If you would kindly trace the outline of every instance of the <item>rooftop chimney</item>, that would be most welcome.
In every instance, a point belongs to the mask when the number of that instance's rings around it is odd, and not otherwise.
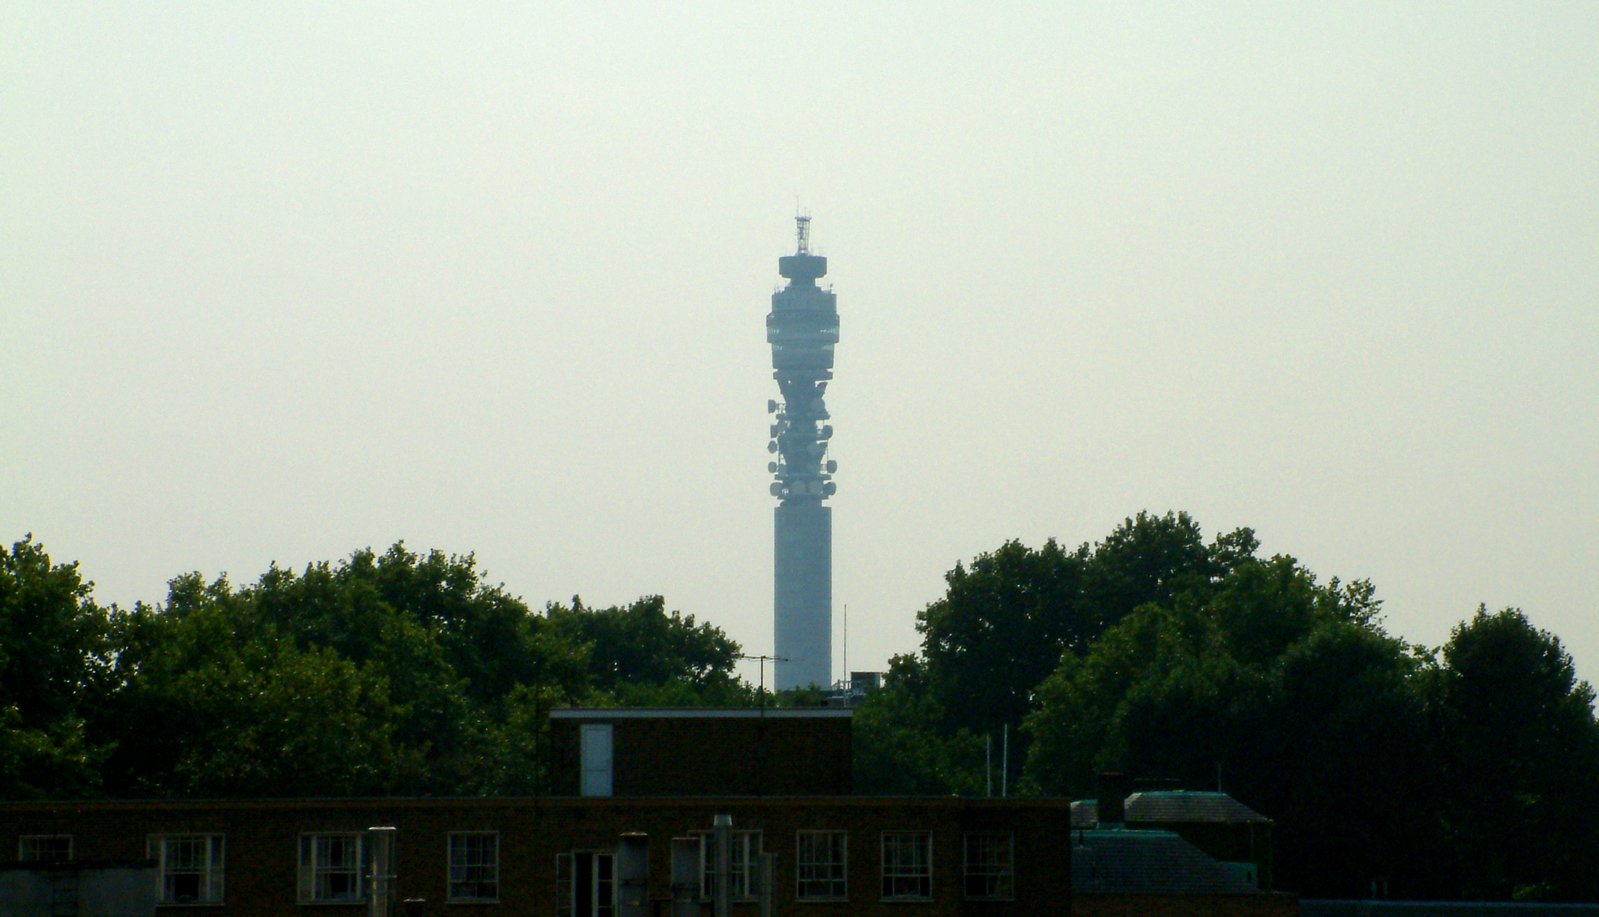
[[[1098,827],[1119,827],[1125,822],[1125,802],[1133,781],[1129,775],[1119,772],[1103,772],[1098,775],[1097,810]]]

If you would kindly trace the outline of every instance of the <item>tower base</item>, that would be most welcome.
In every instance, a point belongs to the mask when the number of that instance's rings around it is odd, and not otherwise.
[[[831,508],[817,501],[779,505],[774,512],[774,648],[779,660],[774,666],[774,688],[779,691],[810,686],[831,687]]]

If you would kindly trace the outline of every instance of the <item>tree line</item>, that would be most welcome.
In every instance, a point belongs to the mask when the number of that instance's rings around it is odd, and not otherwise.
[[[1199,791],[1220,789],[1274,820],[1276,884],[1309,896],[1336,897],[1593,900],[1599,891],[1590,851],[1599,848],[1599,733],[1592,687],[1579,679],[1559,640],[1515,609],[1475,611],[1439,649],[1412,645],[1386,632],[1370,582],[1320,581],[1291,556],[1260,557],[1254,533],[1244,528],[1207,540],[1190,516],[1139,514],[1099,542],[1068,550],[1051,540],[1037,550],[1012,541],[949,572],[946,593],[918,614],[921,651],[893,658],[886,686],[857,712],[858,787],[874,791],[986,793],[984,737],[1011,739],[1010,784],[1024,794],[1093,798],[1097,773],[1114,770]]]
[[[1372,584],[1319,579],[1290,556],[1261,557],[1254,533],[1244,528],[1208,539],[1187,514],[1130,517],[1102,540],[1070,548],[1009,542],[948,572],[945,593],[918,613],[919,649],[892,659],[884,685],[856,710],[856,791],[886,794],[984,795],[992,762],[1014,794],[1093,797],[1097,773],[1111,769],[1196,789],[1221,789],[1274,820],[1276,884],[1307,895],[1570,900],[1599,897],[1586,852],[1599,848],[1599,733],[1592,692],[1557,639],[1515,609],[1475,611],[1440,648],[1416,646],[1386,632]],[[55,563],[28,537],[0,552],[0,798],[536,794],[545,790],[548,709],[568,705],[741,706],[761,700],[733,671],[741,649],[718,628],[669,609],[659,595],[606,609],[553,602],[537,610],[484,579],[473,558],[394,547],[292,572],[275,566],[247,585],[190,574],[173,579],[163,604],[100,607],[74,564]],[[821,701],[815,688],[775,700],[793,705]],[[997,759],[1000,735],[1008,737],[1008,761]]]
[[[721,629],[668,609],[659,595],[606,609],[554,602],[537,611],[483,578],[472,555],[416,554],[399,543],[380,554],[364,549],[337,563],[315,563],[298,572],[274,566],[247,586],[187,573],[172,580],[165,603],[124,608],[98,606],[75,564],[54,564],[41,545],[27,537],[0,554],[0,798],[83,797],[177,797],[536,794],[548,777],[541,748],[551,706],[738,705],[753,702],[753,693],[733,672],[740,648]]]

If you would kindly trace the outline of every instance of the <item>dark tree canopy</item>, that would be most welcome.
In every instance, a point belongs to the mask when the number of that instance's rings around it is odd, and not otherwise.
[[[70,796],[93,792],[99,784],[98,766],[105,750],[85,732],[84,714],[100,703],[108,689],[108,616],[90,599],[92,586],[81,579],[76,564],[54,564],[42,546],[28,536],[6,549],[0,546],[0,793],[7,797]]]
[[[948,594],[919,613],[917,628],[923,636],[923,656],[936,697],[952,726],[980,731],[997,728],[1001,723],[1018,723],[1030,704],[1029,691],[1058,664],[1062,650],[1084,646],[1096,632],[1081,596],[1086,551],[1067,553],[1052,540],[1036,551],[1013,541],[974,559],[969,566],[958,564],[946,577]]]
[[[664,599],[652,596],[621,608],[552,607],[542,614],[483,578],[472,555],[416,554],[398,543],[381,554],[361,549],[343,561],[312,563],[299,572],[274,566],[248,585],[186,573],[171,580],[165,603],[101,612],[73,565],[53,565],[40,547],[26,539],[4,555],[0,572],[0,796],[234,796],[535,793],[543,786],[548,710],[561,704],[738,704],[754,697],[732,672],[740,649],[718,629],[666,609]]]
[[[741,649],[721,629],[708,624],[697,624],[693,616],[667,610],[663,596],[646,596],[628,605],[601,609],[589,609],[575,596],[570,607],[552,603],[545,609],[545,618],[557,633],[574,643],[589,646],[588,673],[593,688],[602,692],[623,692],[645,689],[654,696],[723,704],[744,699],[732,673]],[[678,690],[661,691],[677,684]]]
[[[1452,789],[1443,806],[1445,835],[1454,857],[1452,878],[1473,898],[1599,897],[1599,883],[1589,854],[1599,841],[1599,727],[1593,716],[1593,687],[1577,679],[1573,663],[1556,636],[1536,628],[1518,608],[1489,613],[1483,608],[1456,628],[1442,651],[1442,668],[1432,685],[1443,777]]]
[[[917,615],[927,684],[944,730],[998,737],[1010,732],[1012,779],[1018,776],[1029,738],[1018,729],[1035,703],[1034,693],[1065,657],[1086,653],[1100,635],[1143,605],[1175,602],[1180,597],[1206,594],[1229,570],[1251,558],[1258,544],[1252,532],[1243,528],[1206,544],[1198,524],[1185,513],[1140,514],[1123,522],[1101,542],[1066,551],[1052,539],[1036,550],[1013,541],[956,567],[946,576],[947,592]]]
[[[929,689],[926,665],[917,657],[902,655],[892,659],[882,687],[868,696],[855,712],[853,728],[855,753],[854,779],[857,792],[875,795],[980,795],[985,789],[983,738],[963,728],[948,730],[944,725],[948,718],[935,695]]]
[[[950,571],[947,592],[920,614],[921,653],[895,659],[893,678],[857,715],[858,776],[884,792],[983,792],[984,737],[1008,724],[1026,767],[1010,785],[1029,793],[1092,795],[1097,771],[1115,769],[1202,789],[1219,787],[1274,819],[1278,886],[1319,896],[1365,896],[1374,886],[1399,897],[1510,897],[1570,900],[1599,893],[1581,852],[1599,845],[1599,753],[1591,689],[1578,681],[1559,643],[1514,611],[1476,615],[1440,652],[1408,645],[1385,633],[1370,582],[1320,581],[1291,557],[1258,558],[1255,534],[1243,528],[1207,542],[1191,517],[1171,513],[1130,518],[1102,541],[1067,552],[1052,540],[1037,550],[1011,541]]]

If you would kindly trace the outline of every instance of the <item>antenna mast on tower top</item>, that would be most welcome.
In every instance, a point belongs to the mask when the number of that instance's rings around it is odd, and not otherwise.
[[[811,218],[809,215],[796,215],[798,247],[797,245],[797,254],[809,254],[809,226]]]

